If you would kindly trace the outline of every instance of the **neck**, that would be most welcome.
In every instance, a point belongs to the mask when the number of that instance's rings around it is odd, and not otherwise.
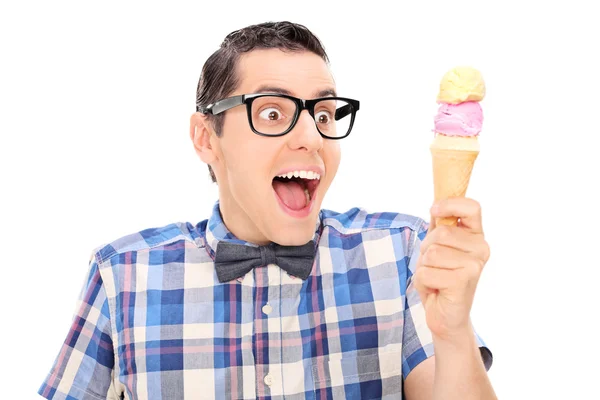
[[[266,238],[264,234],[260,231],[249,217],[244,210],[242,210],[236,202],[232,200],[230,196],[223,196],[222,190],[220,190],[220,195],[219,206],[222,220],[229,231],[237,238],[244,241],[261,246],[272,242]]]

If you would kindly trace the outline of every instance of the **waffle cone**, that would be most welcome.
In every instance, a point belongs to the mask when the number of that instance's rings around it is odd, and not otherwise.
[[[473,147],[460,149],[455,146],[452,148],[446,148],[432,145],[431,150],[433,166],[434,198],[436,202],[451,197],[465,197],[474,164],[479,152],[478,148]],[[436,225],[457,225],[457,218],[436,218]],[[471,139],[461,139],[464,140],[473,140]]]

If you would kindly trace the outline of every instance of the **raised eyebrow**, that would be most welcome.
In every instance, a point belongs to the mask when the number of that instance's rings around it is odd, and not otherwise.
[[[331,96],[332,97],[337,97],[337,94],[335,90],[330,88],[328,89],[321,90],[317,92],[316,91],[315,98],[327,97]]]
[[[262,85],[257,88],[253,93],[275,93],[293,96],[292,92],[286,89],[280,87],[267,85]],[[335,89],[329,88],[321,90],[315,92],[314,98],[329,97],[337,97],[337,93],[336,93]]]
[[[275,93],[287,95],[292,95],[290,91],[286,89],[280,87],[265,85],[259,87],[253,92],[256,93]]]

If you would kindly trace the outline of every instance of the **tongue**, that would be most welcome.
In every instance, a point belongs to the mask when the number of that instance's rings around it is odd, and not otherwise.
[[[288,207],[293,210],[300,210],[307,206],[307,201],[303,186],[299,183],[295,181],[283,182],[276,180],[273,183],[273,187],[276,193],[280,198],[284,204]]]

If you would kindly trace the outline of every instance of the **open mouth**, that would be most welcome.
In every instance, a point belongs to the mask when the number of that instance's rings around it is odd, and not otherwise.
[[[320,181],[320,175],[312,171],[306,171],[300,170],[277,176],[273,180],[272,184],[275,194],[285,211],[294,216],[302,216],[309,213],[312,207]]]

